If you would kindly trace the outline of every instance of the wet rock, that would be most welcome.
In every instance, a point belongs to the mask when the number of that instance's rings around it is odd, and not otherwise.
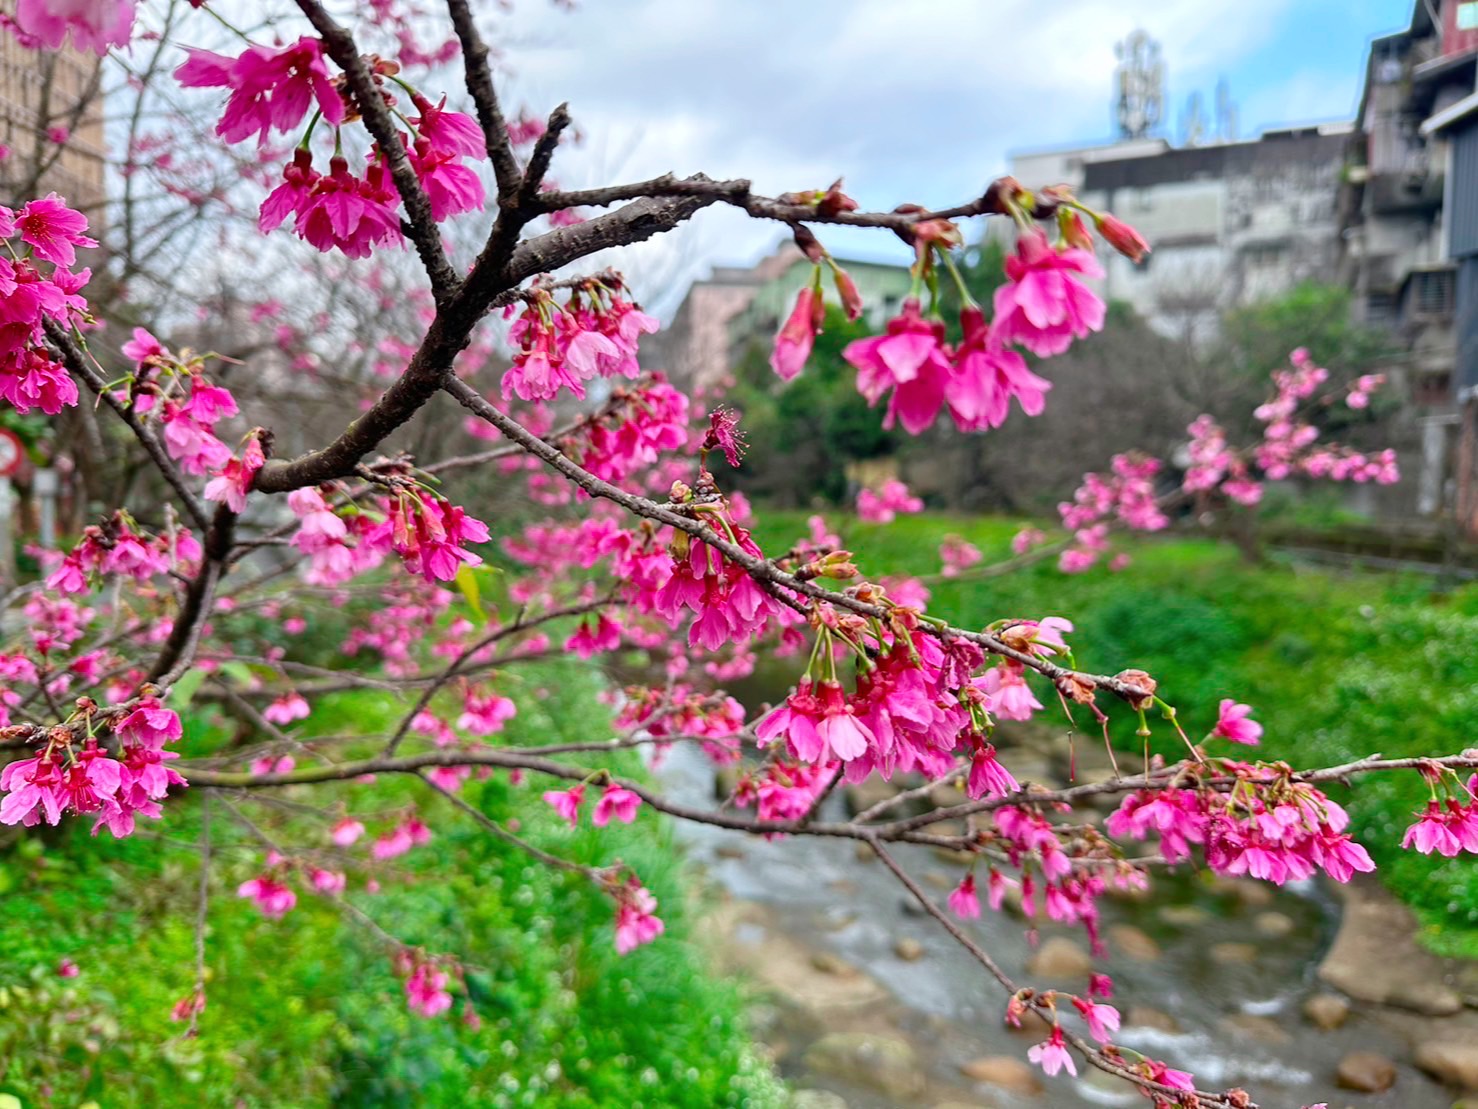
[[[790,1102],[790,1109],[848,1109],[848,1104],[844,1098],[832,1092],[820,1090],[797,1090],[792,1095]]]
[[[855,858],[860,862],[867,863],[873,862],[877,858],[875,851],[869,843],[859,841],[856,845],[854,851]]]
[[[804,1063],[814,1073],[844,1080],[855,1085],[897,1099],[916,1097],[922,1093],[926,1085],[915,1050],[906,1041],[862,1032],[834,1032],[821,1037],[805,1052]]]
[[[1161,949],[1157,942],[1140,928],[1127,924],[1115,924],[1106,931],[1111,952],[1138,961],[1152,961],[1161,957]]]
[[[931,886],[935,889],[943,891],[953,890],[958,884],[959,878],[938,870],[931,870],[924,873],[922,877],[924,884]]]
[[[720,801],[727,800],[737,788],[740,776],[740,769],[734,765],[721,766],[715,771],[714,782],[714,799]]]
[[[986,1056],[969,1061],[960,1066],[961,1073],[971,1080],[996,1087],[1021,1096],[1036,1096],[1042,1092],[1043,1086],[1035,1070],[1019,1059],[1009,1056]]]
[[[1323,1032],[1333,1032],[1349,1019],[1349,1003],[1337,994],[1314,994],[1304,1005],[1304,1018],[1313,1026]]]
[[[1397,1075],[1395,1064],[1388,1058],[1375,1052],[1356,1051],[1348,1054],[1340,1060],[1336,1070],[1336,1084],[1343,1089],[1369,1093],[1379,1093],[1390,1089],[1395,1083]]]
[[[830,962],[823,956],[830,970],[819,969],[813,961],[813,952],[775,927],[773,914],[762,906],[738,901],[718,909],[710,917],[725,963],[731,970],[747,974],[763,988],[794,1011],[824,1021],[839,1012],[846,1012],[883,1000],[889,994],[877,981],[840,960]]]
[[[1386,893],[1377,883],[1362,879],[1340,888],[1345,903],[1340,928],[1318,971],[1319,980],[1358,1001],[1395,1006],[1431,1016],[1449,1016],[1463,1009],[1462,996],[1446,984],[1444,963],[1417,944],[1418,925],[1410,910]]]
[[[1213,961],[1225,964],[1250,964],[1256,961],[1258,954],[1258,948],[1256,944],[1234,941],[1216,943],[1209,948],[1209,955]]]
[[[931,849],[935,858],[943,862],[959,865],[966,865],[973,861],[975,857],[971,852],[936,846]]]
[[[1257,914],[1253,920],[1253,928],[1259,935],[1273,939],[1284,938],[1292,934],[1296,928],[1296,922],[1289,915],[1275,911],[1266,911]]]
[[[937,783],[929,791],[927,795],[930,805],[936,808],[948,807],[961,803],[967,799],[963,787],[963,782],[958,781],[951,783]]]
[[[861,782],[847,785],[843,789],[843,799],[848,815],[853,816],[881,802],[897,796],[902,790],[897,784],[885,781],[874,774]]]
[[[975,1101],[970,1103],[966,1103],[957,1101],[948,1101],[936,1104],[932,1109],[994,1109],[995,1103],[993,1102]]]
[[[922,958],[925,953],[923,945],[918,941],[910,937],[901,937],[894,943],[894,953],[901,959],[911,962]]]
[[[1153,1029],[1174,1035],[1182,1034],[1183,1029],[1179,1022],[1171,1015],[1146,1006],[1132,1005],[1124,1016],[1125,1027],[1141,1027]]]
[[[1199,905],[1187,904],[1185,905],[1166,905],[1158,910],[1157,915],[1161,921],[1174,927],[1190,929],[1202,926],[1210,919],[1210,913]]]
[[[1087,950],[1074,941],[1063,937],[1050,937],[1031,957],[1026,964],[1029,975],[1058,981],[1085,979],[1092,971],[1092,960]]]
[[[1212,887],[1220,892],[1231,894],[1245,906],[1255,908],[1265,907],[1271,904],[1276,896],[1275,889],[1266,883],[1246,878],[1217,878]]]
[[[856,894],[860,888],[856,882],[850,879],[843,878],[839,878],[831,881],[828,885],[829,889],[845,897],[850,897]]]
[[[726,844],[721,844],[715,848],[715,855],[719,858],[730,860],[738,860],[746,857],[746,853],[743,848],[736,845]]]
[[[906,896],[900,899],[899,906],[904,915],[912,917],[925,917],[929,915],[926,909],[913,896]]]
[[[1223,1019],[1219,1024],[1222,1030],[1234,1036],[1251,1040],[1261,1044],[1273,1046],[1289,1043],[1290,1037],[1279,1022],[1269,1017],[1252,1014],[1234,1014]]]
[[[1436,1079],[1471,1092],[1478,1092],[1478,1042],[1438,1042],[1422,1043],[1416,1050],[1415,1061],[1418,1067]]]
[[[1343,1026],[1350,1014],[1350,1004],[1343,998],[1331,993],[1321,993],[1312,996],[1305,1001],[1302,1011],[1306,1019],[1317,1028],[1324,1031],[1331,1031]]]
[[[857,977],[861,972],[841,958],[829,952],[813,952],[810,957],[810,961],[813,968],[823,973],[844,978]]]

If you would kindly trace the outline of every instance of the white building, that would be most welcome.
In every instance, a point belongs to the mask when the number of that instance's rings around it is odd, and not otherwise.
[[[1103,291],[1107,298],[1129,303],[1160,333],[1199,345],[1214,335],[1222,314],[1228,309],[1274,297],[1306,279],[1334,280],[1338,247],[1337,200],[1351,129],[1347,124],[1265,132],[1255,140],[1176,148],[1163,139],[1138,139],[1107,145],[1024,153],[1012,158],[1012,174],[1027,188],[1068,184],[1085,204],[1120,217],[1140,231],[1152,246],[1152,254],[1138,265],[1111,252],[1101,252],[1107,271]]]

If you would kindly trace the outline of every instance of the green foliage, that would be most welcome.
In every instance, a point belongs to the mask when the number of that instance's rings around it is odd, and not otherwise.
[[[944,582],[932,587],[931,612],[968,628],[1005,616],[1068,615],[1078,627],[1069,639],[1081,667],[1103,673],[1139,665],[1154,676],[1192,738],[1203,737],[1214,722],[1220,697],[1249,702],[1266,729],[1259,755],[1307,766],[1336,764],[1378,752],[1390,756],[1452,753],[1473,746],[1478,726],[1478,583],[1435,596],[1427,577],[1340,573],[1281,565],[1248,566],[1229,548],[1203,539],[1138,542],[1131,567],[1116,575],[1100,569],[1081,576],[1062,575],[1050,562],[998,579]],[[1385,882],[1414,908],[1423,924],[1425,942],[1440,952],[1478,956],[1478,870],[1468,857],[1447,860],[1399,850],[1400,836],[1428,795],[1417,774],[1367,776],[1348,797],[1355,833],[1370,851]],[[1006,556],[1017,521],[929,515],[903,518],[887,528],[854,527],[844,538],[857,550],[864,571],[938,572],[938,541],[952,531],[977,544],[990,562]],[[755,536],[766,550],[788,543],[805,528],[800,516],[769,512]],[[1138,750],[1132,715],[1123,705],[1109,705],[1114,735],[1129,750]],[[1152,716],[1156,748],[1171,757],[1183,749],[1164,723]]]
[[[46,839],[27,834],[0,857],[0,1093],[17,1095],[26,1109],[95,1100],[104,1106],[575,1106],[769,1106],[783,1103],[782,1089],[749,1049],[739,991],[715,975],[693,934],[679,851],[664,820],[644,811],[630,828],[570,831],[538,798],[541,787],[497,775],[465,785],[463,798],[546,849],[594,866],[626,861],[654,893],[668,930],[661,941],[623,958],[614,954],[612,903],[586,880],[539,866],[408,777],[339,787],[356,812],[392,813],[415,802],[436,831],[433,841],[383,869],[380,893],[350,892],[351,901],[400,941],[462,958],[482,1025],[470,1028],[455,1014],[429,1019],[410,1014],[384,945],[329,900],[301,890],[297,907],[279,922],[266,921],[233,890],[260,865],[261,850],[218,800],[211,806],[212,848],[219,870],[211,885],[207,942],[208,1002],[196,1039],[184,1039],[168,1012],[192,988],[201,798],[188,792],[166,807],[166,819],[129,840],[93,839],[74,823]],[[518,736],[533,744],[589,736],[608,727],[588,671],[554,666],[520,671],[535,695],[521,699]],[[382,728],[403,706],[386,694],[349,693],[317,703],[314,723],[324,730]],[[322,846],[326,820],[284,812],[271,818],[274,835],[288,850]],[[199,751],[218,746],[226,732],[212,710],[197,706],[187,724],[188,743]],[[287,802],[333,805],[322,787],[280,793]],[[54,972],[63,957],[77,961],[82,976],[63,981]],[[641,777],[640,759],[629,753],[616,772]]]

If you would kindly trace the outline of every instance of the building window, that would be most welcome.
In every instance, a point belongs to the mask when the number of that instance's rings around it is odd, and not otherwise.
[[[1457,6],[1456,19],[1456,26],[1458,30],[1469,30],[1478,29],[1478,0],[1465,0]]]
[[[1409,309],[1413,318],[1440,319],[1451,314],[1453,307],[1453,273],[1449,270],[1434,270],[1413,273]]]

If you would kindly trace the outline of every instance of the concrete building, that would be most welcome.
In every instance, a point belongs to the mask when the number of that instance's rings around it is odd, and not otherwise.
[[[1199,346],[1214,336],[1222,315],[1229,309],[1279,295],[1305,279],[1332,279],[1337,255],[1337,200],[1350,129],[1346,124],[1264,132],[1258,139],[1176,148],[1163,139],[1137,139],[1106,145],[1023,153],[1012,158],[1011,172],[1028,188],[1067,183],[1090,207],[1110,211],[1135,226],[1153,245],[1153,253],[1138,265],[1110,251],[1099,252],[1107,271],[1101,292],[1109,299],[1127,302],[1160,333]]]
[[[772,335],[788,316],[799,290],[812,280],[813,266],[792,243],[785,242],[774,252],[751,267],[715,266],[707,278],[693,282],[669,326],[643,344],[654,353],[649,364],[664,368],[675,381],[711,389],[731,372],[738,349],[758,335]],[[910,281],[908,266],[837,257],[837,261],[853,277],[867,307],[869,321],[878,326],[895,314],[908,292]],[[830,303],[835,303],[828,272],[823,274]]]
[[[1455,242],[1451,230],[1478,213],[1478,165],[1453,166],[1455,150],[1478,152],[1467,140],[1478,61],[1478,0],[1415,0],[1409,28],[1373,41],[1340,200],[1341,274],[1356,293],[1356,312],[1364,322],[1389,329],[1403,353],[1389,369],[1403,378],[1420,413],[1423,462],[1417,500],[1420,513],[1433,514],[1458,508],[1461,417],[1458,409],[1466,388],[1478,383],[1478,366],[1460,364],[1458,338],[1454,328],[1464,259],[1478,248],[1463,229]],[[1478,519],[1473,505],[1461,512],[1470,530]],[[1478,289],[1468,295],[1478,304]]]
[[[105,148],[99,58],[68,47],[53,51],[25,50],[9,33],[0,33],[0,140],[7,152],[0,164],[0,195],[7,205],[53,189],[93,220],[100,219],[105,185]]]

